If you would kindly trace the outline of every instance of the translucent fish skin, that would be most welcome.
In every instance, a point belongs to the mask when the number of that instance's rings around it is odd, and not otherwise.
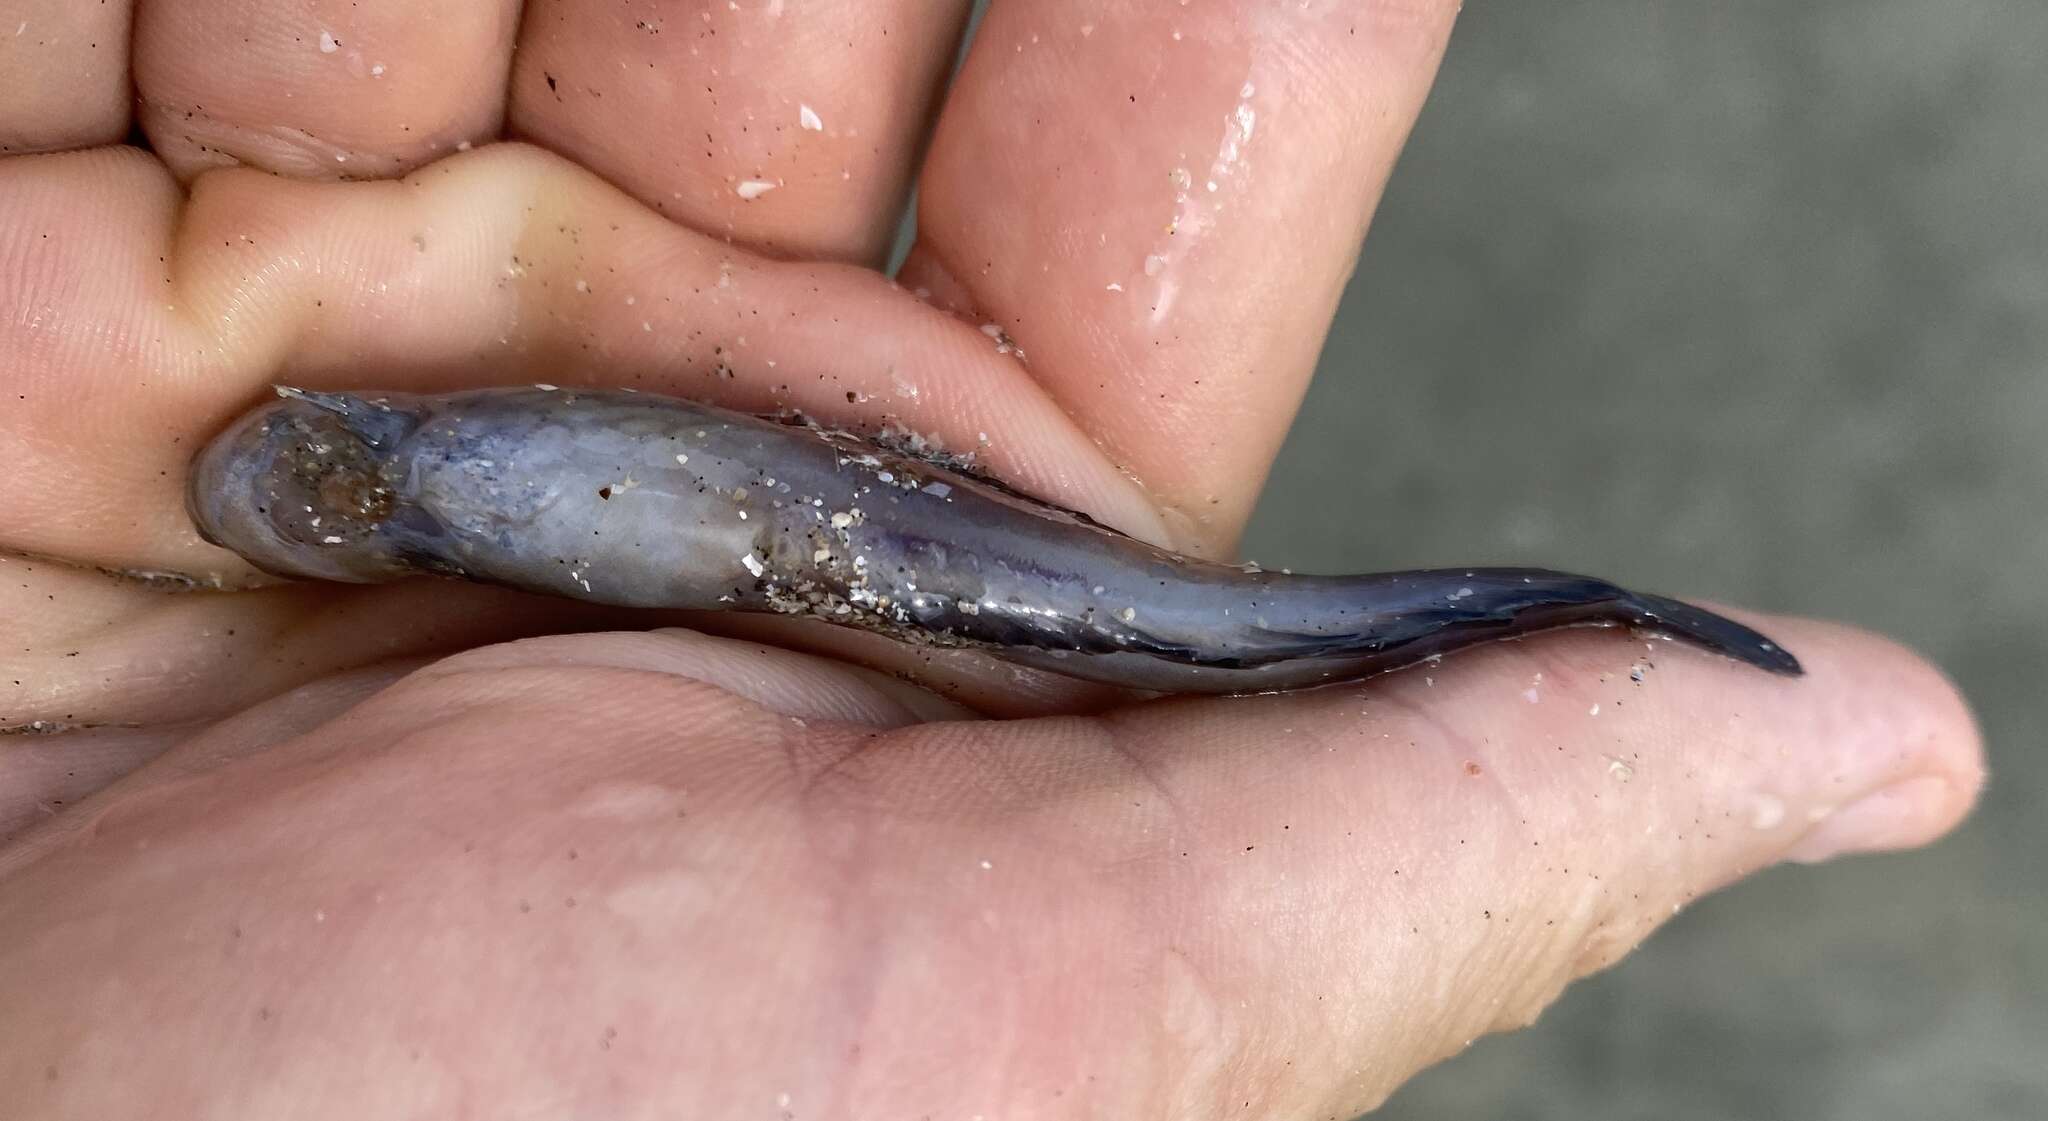
[[[1753,630],[1703,610],[1587,577],[1531,568],[1445,569],[1348,576],[1297,575],[1206,562],[1166,552],[975,476],[833,432],[654,395],[532,387],[488,389],[432,396],[386,393],[315,394],[289,390],[235,422],[194,460],[187,505],[203,536],[277,575],[368,584],[432,573],[616,606],[804,614],[918,643],[975,648],[1065,675],[1152,692],[1264,693],[1360,678],[1475,645],[1569,625],[1642,626],[1779,674],[1800,673],[1795,657]]]

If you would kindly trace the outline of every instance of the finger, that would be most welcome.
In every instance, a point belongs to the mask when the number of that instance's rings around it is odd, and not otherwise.
[[[282,174],[314,178],[369,178],[402,174],[462,145],[494,137],[502,120],[504,83],[520,10],[519,0],[315,0],[285,5],[252,0],[156,0],[140,5],[135,32],[134,69],[140,122],[156,152],[183,179],[213,167],[243,164]]]
[[[817,657],[678,630],[658,632],[561,635],[481,647],[429,662],[411,656],[328,676],[240,711],[210,726],[133,730],[105,745],[110,730],[12,738],[19,742],[62,739],[79,745],[83,758],[58,778],[53,751],[0,753],[0,778],[15,774],[31,784],[0,802],[0,833],[12,842],[0,855],[0,878],[96,829],[109,808],[160,799],[165,790],[242,760],[238,782],[352,753],[365,743],[406,735],[477,712],[497,712],[536,698],[523,684],[539,683],[558,698],[551,711],[617,707],[584,685],[594,680],[610,691],[633,684],[649,695],[682,699],[700,721],[718,721],[723,707],[738,724],[808,732],[813,722],[846,738],[930,721],[968,719],[973,713],[927,691],[872,671]],[[309,754],[306,743],[275,758],[248,761],[248,757],[338,721],[348,734],[325,736]],[[135,745],[146,742],[162,753],[147,767],[151,755]],[[549,682],[570,687],[561,694]]]
[[[412,654],[338,672],[322,673],[319,663],[334,661],[333,649],[351,647],[339,634],[261,635],[213,654],[180,659],[202,674],[211,663],[236,663],[235,655],[261,652],[256,673],[212,675],[167,697],[146,697],[126,708],[140,726],[74,728],[50,723],[0,725],[0,844],[20,840],[30,827],[43,826],[0,863],[16,867],[88,827],[93,804],[85,799],[122,782],[109,793],[119,797],[202,774],[318,728],[398,682],[526,669],[602,668],[655,673],[698,681],[791,719],[801,729],[811,720],[886,730],[929,721],[973,719],[976,711],[907,679],[833,659],[673,628],[649,633],[552,634],[528,640],[475,646],[439,660]],[[528,612],[470,604],[453,612],[456,620],[519,618]],[[175,633],[237,631],[214,618],[210,629],[172,623],[152,628]],[[560,624],[544,614],[523,627],[538,634]],[[379,601],[396,618],[420,607]],[[343,610],[349,629],[365,629],[361,613]],[[228,602],[238,610],[260,597],[239,595]],[[1046,706],[1060,699],[1049,690],[1040,690]],[[97,677],[101,668],[88,666],[83,675]]]
[[[319,731],[204,784],[102,807],[72,841],[10,864],[0,970],[24,994],[15,1021],[43,1029],[30,1046],[0,1052],[0,1085],[25,1104],[67,1093],[105,1113],[171,1079],[232,1094],[240,1082],[221,1054],[328,1043],[327,1085],[412,1089],[414,1046],[508,1100],[721,1102],[772,1079],[790,1101],[844,1102],[855,1115],[1206,1115],[1221,1100],[1239,1117],[1351,1116],[1472,1035],[1524,1022],[1572,976],[1606,963],[1692,897],[1776,859],[1921,843],[1955,822],[1974,795],[1982,766],[1969,717],[1945,682],[1903,652],[1838,628],[1772,622],[1813,671],[1798,682],[1767,678],[1684,649],[1589,634],[1469,655],[1433,674],[1291,697],[1159,704],[1112,720],[910,725],[891,733],[793,721],[676,675],[593,665],[528,666],[417,676]],[[125,1078],[102,1077],[106,1041],[134,1023],[199,1025],[247,1046],[150,1049]],[[546,1006],[542,1060],[464,1048],[480,1017],[526,1016]],[[81,985],[162,977],[136,991],[146,1015],[99,1015]],[[666,1042],[712,1016],[733,1043],[678,1067]],[[461,970],[508,955],[551,965],[494,990]],[[416,932],[431,915],[450,952],[420,958]],[[364,1032],[396,1006],[418,1010],[391,1031]],[[1007,1036],[963,1030],[995,1016],[1019,1029]],[[281,991],[249,980],[302,978]]]
[[[183,778],[219,767],[315,729],[433,662],[434,658],[410,655],[319,678],[242,709],[217,722],[192,729],[175,743],[175,751],[161,766],[152,768],[151,781]]]
[[[326,711],[314,703],[352,670],[537,635],[686,625],[702,632],[754,641],[711,648],[706,633],[692,647],[751,667],[766,641],[807,665],[798,650],[915,698],[943,697],[937,710],[910,706],[921,718],[978,714],[1010,717],[1100,711],[1129,698],[1126,694],[1007,663],[975,650],[936,651],[809,620],[713,613],[616,609],[430,579],[380,589],[295,583],[227,594],[146,583],[58,563],[0,555],[0,618],[19,620],[11,646],[0,647],[0,732],[107,725],[179,729],[230,718],[255,704],[259,715],[235,734],[236,751],[265,736],[278,740],[302,727],[280,730],[269,714],[282,705]],[[767,700],[702,667],[696,675],[768,704]],[[792,680],[790,687],[824,687],[820,681]],[[666,645],[681,645],[687,632],[677,630]]]
[[[684,617],[688,626],[712,634],[769,643],[780,648],[815,653],[895,677],[943,697],[979,715],[998,719],[1099,713],[1148,696],[1074,679],[1005,661],[979,650],[908,644],[871,632],[796,617],[731,613],[688,613]]]
[[[122,569],[177,570],[233,582],[248,570],[195,537],[181,510],[185,462],[200,443],[288,368],[296,379],[419,389],[541,380],[625,383],[752,408],[790,407],[852,425],[896,423],[944,447],[978,449],[983,464],[1024,488],[1150,537],[1160,530],[1147,502],[985,337],[855,269],[769,264],[669,225],[572,168],[529,149],[500,146],[438,167],[410,184],[311,185],[235,171],[206,178],[188,203],[154,165],[133,153],[105,152],[0,162],[0,198],[14,222],[0,233],[0,297],[26,312],[0,323],[0,364],[9,406],[0,416],[0,450],[18,483],[0,494],[0,546]],[[11,693],[9,711],[20,720],[181,720],[206,717],[363,661],[564,627],[647,626],[646,617],[594,614],[558,604],[451,624],[481,590],[342,598],[355,623],[311,627],[289,657],[271,648],[319,618],[319,592],[300,589],[246,602],[132,603],[134,619],[41,612],[56,633],[5,656],[36,694]],[[54,593],[81,610],[96,597],[61,579],[55,591],[31,578],[22,590],[33,607]],[[123,666],[168,667],[131,683]]]
[[[1081,0],[1001,0],[991,7],[947,103],[920,186],[919,239],[901,278],[1000,326],[1026,351],[1036,377],[1168,510],[1180,539],[1223,553],[1235,542],[1304,390],[1371,210],[1426,95],[1458,4],[1401,0],[1335,5],[1100,5]]]
[[[116,567],[244,574],[229,556],[199,541],[183,514],[182,483],[188,456],[286,370],[304,383],[427,389],[540,381],[624,385],[764,410],[786,407],[860,428],[895,423],[946,448],[976,451],[983,466],[1018,486],[1148,537],[1160,527],[1143,495],[982,334],[900,293],[872,273],[844,267],[769,263],[663,221],[577,169],[527,147],[497,146],[442,163],[406,183],[314,184],[234,170],[203,179],[189,202],[141,155],[107,152],[1,161],[0,304],[25,311],[0,322],[0,375],[9,406],[0,416],[0,454],[16,483],[0,495],[0,546]]]
[[[128,60],[130,5],[126,2],[84,4],[71,0],[16,0],[0,8],[0,156],[115,143],[127,135],[130,105]]]
[[[87,798],[124,780],[161,783],[201,773],[303,733],[326,722],[426,663],[411,657],[318,678],[210,725],[201,720],[133,726],[71,727],[55,725],[0,730],[0,846],[22,837],[30,827],[42,827],[35,838],[21,842],[22,854],[47,847],[83,825],[75,816],[91,804]]]
[[[1980,743],[1963,702],[1932,668],[1887,643],[1838,627],[1773,619],[1767,625],[1806,661],[1808,677],[1777,679],[1685,648],[1582,633],[1472,653],[1430,670],[1301,696],[1151,705],[1101,725],[1069,724],[1072,767],[1003,765],[1000,745],[970,754],[926,731],[923,750],[861,755],[833,772],[840,796],[875,800],[894,783],[900,813],[970,832],[996,866],[1094,884],[1111,924],[1136,941],[1117,959],[1169,1013],[1162,1068],[1190,1102],[1248,1102],[1245,1116],[1351,1116],[1370,1108],[1410,1074],[1484,1033],[1527,1025],[1570,980],[1614,962],[1681,907],[1771,863],[1921,845],[1956,824],[1982,782]],[[1010,781],[969,783],[964,776],[994,769]],[[948,851],[950,831],[923,840],[934,851]],[[1010,823],[992,839],[974,822]],[[970,937],[961,953],[987,952]]]
[[[168,727],[148,728],[106,728],[0,731],[0,849],[11,844],[34,828],[54,819],[94,793],[148,762],[191,733],[189,728]]]
[[[897,226],[914,161],[968,8],[962,0],[892,0],[840,5],[729,4],[718,0],[672,0],[597,8],[564,0],[535,0],[529,7],[512,80],[509,119],[514,131],[588,166],[649,206],[691,227],[781,256],[880,264]]]
[[[873,728],[896,728],[932,720],[969,719],[974,712],[900,680],[821,657],[673,628],[651,633],[562,636],[535,639],[476,650],[447,659],[423,671],[427,676],[530,667],[604,667],[655,672],[701,681],[797,721],[831,721]]]
[[[72,571],[67,575],[47,565],[19,581],[29,590],[0,600],[40,606],[23,617],[46,620],[27,628],[0,652],[0,729],[43,723],[63,725],[182,725],[219,719],[284,691],[363,665],[399,658],[438,654],[534,634],[656,623],[660,615],[607,609],[473,585],[429,581],[378,588],[289,585],[235,593],[143,589],[108,592],[104,575]],[[50,607],[95,604],[90,613]]]

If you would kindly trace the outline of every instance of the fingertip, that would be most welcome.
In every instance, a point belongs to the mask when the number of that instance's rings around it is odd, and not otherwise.
[[[1859,787],[1851,798],[1817,800],[1809,814],[1815,825],[1786,851],[1784,858],[1805,864],[1855,853],[1895,851],[1931,844],[1965,821],[1980,796],[1987,775],[1981,728],[1962,689],[1928,658],[1896,640],[1857,627],[1809,620],[1777,620],[1770,623],[1807,654],[1816,708],[1835,729],[1845,752],[1845,767],[1829,777],[1832,785]]]
[[[1361,1025],[1409,1016],[1432,1027],[1411,1036],[1395,1075],[1426,1064],[1487,1032],[1525,1026],[1573,979],[1615,963],[1684,907],[1769,865],[1925,845],[1964,819],[1982,784],[1982,741],[1963,694],[1928,659],[1890,639],[1839,624],[1730,612],[1800,658],[1804,676],[1774,674],[1698,647],[1610,628],[1565,630],[1466,651],[1402,674],[1290,695],[1165,701],[1112,718],[1101,768],[1128,767],[1131,806],[1161,806],[1144,835],[1172,839],[1138,860],[1120,853],[1116,865],[1157,871],[1162,895],[1190,915],[1176,940],[1203,948],[1206,974],[1244,984],[1248,1006],[1288,1024],[1292,1007],[1346,1008]],[[1360,1043],[1332,1048],[1329,1073]],[[1313,977],[1311,992],[1288,984]]]
[[[1983,742],[1977,721],[1961,689],[1929,658],[1893,638],[1850,624],[1714,607],[1775,640],[1800,661],[1804,673],[1792,677],[1759,673],[1754,668],[1686,649],[1680,657],[1659,656],[1664,669],[1687,669],[1678,693],[1662,698],[1682,742],[1725,741],[1716,753],[1729,761],[1720,782],[1787,807],[1779,858],[1806,864],[1854,853],[1894,851],[1930,844],[1964,821],[1979,796],[1985,777]],[[1731,868],[1753,866],[1739,858]]]

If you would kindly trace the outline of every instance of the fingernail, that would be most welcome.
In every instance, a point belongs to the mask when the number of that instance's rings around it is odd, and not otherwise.
[[[1924,840],[1952,798],[1949,781],[1939,776],[1923,775],[1893,783],[1829,814],[1786,852],[1785,860],[1798,863],[1818,863],[1845,854],[1885,851],[1907,847]]]

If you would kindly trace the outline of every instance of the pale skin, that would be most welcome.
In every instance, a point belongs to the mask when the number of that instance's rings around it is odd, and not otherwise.
[[[1456,6],[1427,0],[1290,5],[997,1],[957,87],[935,100],[965,6],[919,0],[807,5],[436,0],[160,0],[138,7],[25,0],[0,19],[0,567],[0,719],[74,729],[0,740],[0,1112],[39,1117],[1349,1117],[1480,1034],[1527,1025],[1572,979],[1615,962],[1684,904],[1774,863],[1927,844],[1965,816],[1983,774],[1971,715],[1936,670],[1887,640],[1829,623],[1744,615],[1801,657],[1808,676],[1787,680],[1624,632],[1581,632],[1470,653],[1431,669],[1302,695],[1144,703],[991,664],[784,627],[714,635],[460,586],[246,588],[250,573],[194,536],[179,502],[186,457],[271,382],[415,389],[543,380],[611,383],[937,435],[1022,487],[1153,540],[1209,556],[1230,554],[1298,401],[1371,210],[1432,79]],[[921,237],[897,288],[873,272],[936,113],[920,183]],[[106,569],[215,575],[239,591],[181,595]],[[138,121],[155,151],[116,146]]]

